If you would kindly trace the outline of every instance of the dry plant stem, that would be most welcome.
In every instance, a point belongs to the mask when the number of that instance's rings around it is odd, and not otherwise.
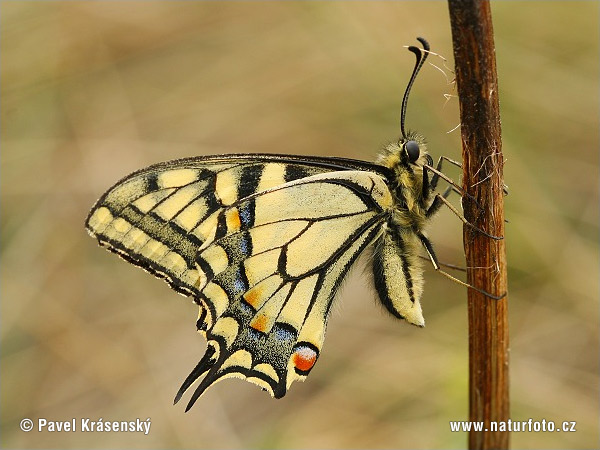
[[[489,0],[449,0],[449,6],[454,52],[456,78],[460,107],[463,156],[463,188],[468,195],[463,197],[464,216],[469,222],[495,236],[504,236],[503,175],[503,164],[495,52]],[[473,290],[468,290],[469,349],[469,400],[471,421],[483,421],[488,429],[491,421],[508,421],[509,415],[508,368],[509,364],[507,296],[500,300],[494,300]],[[495,295],[501,295],[507,291],[505,240],[493,240],[479,233],[471,227],[465,226],[463,230],[467,267],[467,278],[469,283]],[[509,447],[508,432],[470,431],[469,438],[469,449],[505,449]]]

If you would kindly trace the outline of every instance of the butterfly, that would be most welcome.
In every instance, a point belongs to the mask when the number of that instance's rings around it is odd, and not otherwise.
[[[409,46],[417,61],[403,98],[401,113],[401,138],[387,147],[375,163],[343,158],[255,154],[236,154],[186,158],[153,165],[121,179],[98,200],[87,217],[86,230],[104,247],[158,277],[164,278],[175,291],[193,298],[200,308],[196,328],[207,340],[207,352],[185,380],[175,398],[175,404],[192,384],[198,384],[187,406],[186,412],[208,387],[221,380],[232,377],[245,379],[262,387],[276,398],[283,398],[293,381],[303,381],[314,367],[322,349],[328,317],[335,294],[352,264],[365,249],[373,247],[372,272],[379,300],[392,315],[420,327],[425,326],[420,301],[424,286],[419,251],[423,246],[435,269],[440,269],[434,250],[423,229],[442,204],[451,190],[461,190],[440,172],[442,159],[435,168],[421,136],[405,131],[404,124],[409,91],[430,50],[427,41],[417,38],[424,48]],[[451,184],[443,195],[434,193],[440,178]]]

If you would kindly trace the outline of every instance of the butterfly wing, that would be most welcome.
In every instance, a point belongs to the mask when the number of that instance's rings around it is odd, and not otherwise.
[[[291,382],[306,378],[319,356],[331,301],[345,274],[360,252],[379,235],[393,201],[382,176],[358,166],[338,164],[338,160],[315,160],[307,162],[292,159],[241,157],[184,160],[151,167],[125,178],[105,194],[92,209],[86,225],[89,232],[110,250],[156,275],[165,278],[175,290],[194,297],[201,308],[197,324],[208,340],[207,353],[184,383],[176,399],[204,374],[187,408],[214,382],[229,377],[244,378],[259,385],[278,398],[284,396]]]
[[[320,173],[343,170],[385,170],[385,168],[360,161],[341,158],[305,158],[297,156],[257,154],[253,155],[220,155],[182,159],[157,164],[133,173],[119,181],[100,198],[91,210],[86,220],[86,228],[89,234],[97,238],[100,244],[130,262],[167,281],[173,289],[185,295],[195,296],[199,294],[198,286],[201,278],[195,264],[195,253],[211,233],[210,226],[214,224],[215,213],[235,197],[243,198],[273,186]]]

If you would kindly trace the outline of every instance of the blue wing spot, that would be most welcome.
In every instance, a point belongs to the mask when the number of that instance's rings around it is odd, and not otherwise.
[[[251,252],[251,244],[249,236],[246,232],[244,234],[240,240],[239,244],[239,248],[242,254],[247,257],[250,256]]]
[[[239,305],[242,313],[250,315],[252,315],[256,312],[252,306],[247,303],[244,299],[241,299]]]
[[[250,199],[252,200],[242,202],[238,208],[242,229],[248,229],[252,227],[254,219],[254,199]]]
[[[249,338],[254,340],[255,339],[256,340],[264,338],[265,334],[251,327],[248,327],[247,330]]]
[[[238,268],[234,279],[233,287],[235,292],[235,297],[240,296],[245,292],[249,289],[248,288],[246,280],[241,268]]]
[[[287,324],[283,323],[276,323],[273,329],[275,338],[282,341],[286,341],[295,340],[297,336],[297,331],[291,326]]]

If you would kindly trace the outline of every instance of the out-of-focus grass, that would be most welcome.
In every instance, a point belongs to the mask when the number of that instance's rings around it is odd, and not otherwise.
[[[1,2],[1,223],[2,279],[1,444],[10,448],[461,448],[467,436],[450,432],[448,421],[467,419],[467,328],[464,290],[428,270],[424,306],[427,325],[424,331],[393,320],[377,305],[362,270],[354,270],[335,305],[322,358],[306,383],[294,386],[284,400],[275,401],[246,382],[227,381],[211,388],[189,414],[171,404],[176,389],[205,349],[194,328],[195,307],[157,280],[100,249],[84,234],[83,220],[96,198],[119,178],[150,163],[186,156],[232,152],[270,152],[343,156],[372,160],[381,146],[398,136],[399,102],[414,59],[403,47],[421,34],[453,65],[449,24],[445,2],[7,2]],[[515,448],[598,448],[598,4],[590,2],[494,2],[494,16],[500,85],[506,180],[512,194],[506,198],[510,296],[512,419],[577,421],[577,433],[520,433],[510,436]],[[415,85],[408,110],[408,125],[427,136],[431,154],[460,158],[460,132],[445,133],[458,125],[456,98],[445,104],[444,93],[455,93],[440,72],[428,65]],[[23,417],[63,420],[86,417],[110,420],[153,419],[150,434],[22,433],[17,426]],[[451,213],[441,212],[429,232],[443,261],[461,262],[461,226]]]

